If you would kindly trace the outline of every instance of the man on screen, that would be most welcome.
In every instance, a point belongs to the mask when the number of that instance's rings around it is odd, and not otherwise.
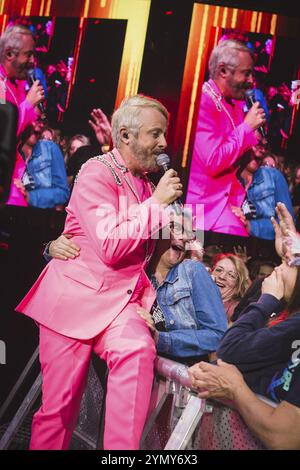
[[[244,236],[249,236],[242,222],[231,210],[231,206],[240,207],[244,201],[245,191],[236,176],[240,160],[245,152],[258,142],[255,131],[264,124],[265,120],[264,110],[256,102],[245,116],[242,102],[245,98],[245,91],[253,86],[253,59],[251,51],[246,45],[235,40],[223,40],[212,51],[209,62],[210,79],[203,86],[193,154],[186,202],[195,208],[197,204],[204,204],[204,229],[222,233]]]

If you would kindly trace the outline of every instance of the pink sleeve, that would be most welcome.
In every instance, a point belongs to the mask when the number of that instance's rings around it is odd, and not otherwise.
[[[216,108],[213,108],[214,104],[207,101],[209,98],[205,96],[201,105],[195,143],[197,147],[200,159],[208,175],[212,176],[216,176],[228,169],[241,158],[245,151],[257,144],[257,139],[253,130],[247,124],[243,122],[238,126],[228,132],[224,120],[228,119],[225,112],[218,112]]]
[[[19,113],[18,130],[17,135],[20,135],[26,127],[28,125],[33,121],[37,119],[38,115],[31,103],[27,100],[25,98],[19,106]]]
[[[169,220],[163,207],[155,197],[151,197],[141,204],[137,204],[127,209],[127,199],[123,200],[119,198],[117,185],[110,170],[100,162],[92,161],[87,163],[81,171],[77,181],[74,186],[73,192],[70,203],[70,209],[74,214],[98,256],[107,264],[113,264],[134,251],[164,225]]]

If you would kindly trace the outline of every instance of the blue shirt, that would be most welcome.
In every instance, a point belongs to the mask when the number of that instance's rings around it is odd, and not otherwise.
[[[159,333],[159,339],[157,345],[157,352],[180,358],[203,355],[216,350],[223,335],[227,328],[227,320],[219,290],[204,266],[199,261],[185,260],[170,270],[163,283],[157,287],[157,301],[164,315],[167,331]]]
[[[42,208],[53,208],[57,205],[64,204],[68,201],[69,195],[69,189],[63,155],[58,145],[51,141],[45,140],[39,140],[33,148],[31,157],[27,161],[26,171],[23,180],[26,189],[29,193],[29,197],[28,204],[35,207]]]
[[[254,174],[252,182],[247,191],[247,197],[252,202],[256,209],[256,219],[251,220],[250,229],[250,235],[261,238],[270,240],[274,240],[275,235],[271,219],[272,216],[276,216],[275,208],[278,202],[283,202],[293,217],[293,209],[290,195],[287,183],[282,173],[276,168],[265,167],[261,166]]]

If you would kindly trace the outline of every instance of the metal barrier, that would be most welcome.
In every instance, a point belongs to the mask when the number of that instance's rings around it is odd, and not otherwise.
[[[186,449],[201,418],[205,410],[205,401],[197,397],[196,393],[192,391],[187,367],[182,364],[163,358],[157,357],[155,363],[155,372],[156,372],[148,417],[141,441],[141,449],[150,450],[157,450]]]
[[[264,445],[252,434],[238,412],[231,403],[214,400],[205,400],[198,398],[196,391],[192,389],[188,374],[188,368],[176,362],[158,357],[155,363],[156,376],[152,396],[151,413],[144,431],[141,445],[141,449],[152,450],[181,450],[185,449],[194,450],[260,450],[265,449]],[[264,397],[257,396],[263,401],[274,407],[278,405]]]
[[[155,377],[148,416],[142,438],[140,448],[146,450],[181,450],[185,449],[196,450],[245,450],[264,449],[264,447],[250,432],[237,411],[227,404],[218,401],[200,399],[192,388],[189,379],[187,366],[157,356],[155,363]],[[78,422],[72,438],[71,449],[85,449],[92,450],[101,447],[101,439],[98,439],[104,424],[105,380],[104,382],[105,371],[97,369],[97,364],[92,363],[89,372],[87,386],[82,399]],[[23,448],[28,448],[31,422],[34,406],[41,392],[41,376],[39,375],[24,399],[15,415],[4,431],[0,441],[0,449]],[[21,444],[15,444],[19,433],[21,437]],[[270,404],[276,406],[268,400],[261,398]]]

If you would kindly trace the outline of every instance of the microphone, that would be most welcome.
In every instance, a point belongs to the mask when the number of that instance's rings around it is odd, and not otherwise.
[[[255,94],[254,89],[248,89],[245,91],[246,99],[246,103],[249,110],[252,107],[256,100],[255,99]],[[266,134],[263,126],[259,126],[258,130],[263,138],[266,139]]]
[[[158,166],[162,168],[164,172],[168,171],[170,168],[170,157],[166,154],[159,154],[156,158],[156,162]],[[183,212],[183,205],[179,197],[170,205],[174,208],[176,215],[180,216]]]
[[[27,70],[27,81],[30,87],[33,85],[36,80],[34,68],[32,68]],[[38,109],[39,109],[42,114],[45,114],[45,109],[42,102],[41,102],[37,104]]]

